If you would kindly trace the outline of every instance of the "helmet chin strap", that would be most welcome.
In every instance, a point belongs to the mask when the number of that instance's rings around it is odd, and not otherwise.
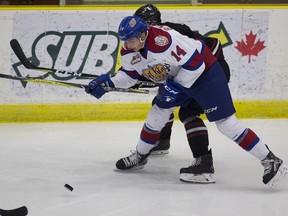
[[[141,44],[142,42],[142,48],[144,48],[144,45],[148,35],[148,31],[144,37],[140,37],[139,40]]]

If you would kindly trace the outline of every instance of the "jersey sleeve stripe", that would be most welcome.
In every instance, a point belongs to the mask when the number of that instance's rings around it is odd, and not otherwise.
[[[203,59],[199,52],[197,51],[195,51],[188,61],[182,66],[184,69],[189,70],[197,70],[203,63]]]
[[[120,70],[127,74],[127,75],[133,79],[134,79],[138,80],[140,77],[139,73],[138,72],[134,70],[135,71],[129,71],[122,68]]]

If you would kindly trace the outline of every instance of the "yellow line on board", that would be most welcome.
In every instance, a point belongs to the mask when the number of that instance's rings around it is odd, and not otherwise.
[[[99,121],[134,121],[145,120],[147,114],[151,106],[151,103],[80,103],[74,104],[4,104],[0,105],[0,122],[3,123],[26,122],[60,122]],[[288,100],[283,101],[279,100],[277,101],[271,100],[273,101],[236,101],[234,104],[236,108],[237,112],[236,114],[238,118],[288,118]]]

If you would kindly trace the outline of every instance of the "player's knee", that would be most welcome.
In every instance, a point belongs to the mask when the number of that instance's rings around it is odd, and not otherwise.
[[[199,116],[191,115],[186,115],[180,112],[178,114],[180,121],[184,124],[190,123],[191,122],[196,120],[194,119],[200,119]]]
[[[179,118],[182,123],[185,123],[193,121],[194,119],[198,117],[198,116],[193,115],[185,110],[186,109],[182,109],[180,108],[178,115]]]
[[[218,129],[221,133],[233,140],[235,140],[246,128],[236,117],[234,114],[226,118],[215,122]]]

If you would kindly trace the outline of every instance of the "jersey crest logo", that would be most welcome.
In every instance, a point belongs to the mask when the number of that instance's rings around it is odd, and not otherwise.
[[[161,82],[167,79],[170,75],[167,73],[170,72],[170,65],[166,63],[164,65],[162,64],[158,64],[151,66],[148,65],[148,68],[143,70],[143,74],[142,75],[147,78],[157,83],[157,82]]]
[[[169,43],[169,39],[168,41],[167,37],[161,35],[156,37],[155,37],[154,41],[155,39],[155,44],[159,46],[164,46],[168,44]]]
[[[131,64],[132,65],[136,64],[141,61],[142,61],[141,55],[140,54],[136,54],[138,55],[132,57]]]

